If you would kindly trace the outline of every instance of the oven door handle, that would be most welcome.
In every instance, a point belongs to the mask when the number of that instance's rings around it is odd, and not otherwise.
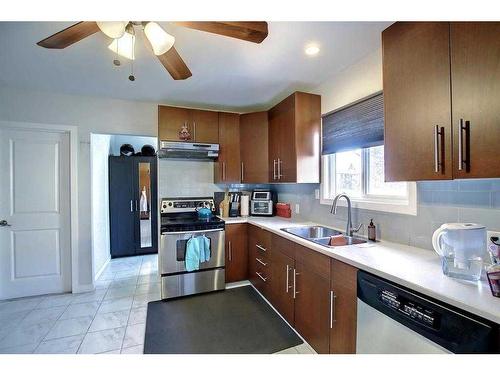
[[[190,231],[172,232],[165,232],[161,233],[161,236],[175,236],[185,234],[197,234],[213,232],[223,232],[224,230],[224,228],[218,228],[220,229],[201,230]]]

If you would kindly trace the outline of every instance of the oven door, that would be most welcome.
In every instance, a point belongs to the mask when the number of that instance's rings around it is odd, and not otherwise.
[[[222,229],[209,230],[192,232],[182,232],[162,233],[160,240],[159,261],[160,272],[162,275],[174,273],[186,272],[185,261],[186,248],[187,242],[191,237],[206,236],[210,241],[210,248],[211,256],[208,262],[200,263],[200,270],[222,267],[225,265],[225,255],[224,251],[225,237],[225,231]]]

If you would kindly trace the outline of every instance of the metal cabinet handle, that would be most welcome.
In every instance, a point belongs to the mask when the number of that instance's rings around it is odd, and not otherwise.
[[[229,262],[230,261],[231,263],[232,259],[232,245],[230,240],[228,243]]]
[[[333,291],[330,291],[330,329],[334,328],[333,327],[333,323],[336,322],[335,315],[335,302],[337,297]]]
[[[293,273],[293,298],[296,299],[296,295],[300,293],[296,290],[296,276],[301,274],[299,272],[298,274],[294,268]]]
[[[458,170],[462,171],[465,164],[466,168],[469,162],[469,161],[467,157],[467,149],[466,151],[466,155],[464,158],[464,150],[463,143],[464,139],[463,135],[463,131],[465,131],[466,137],[470,130],[469,123],[470,125],[469,121],[465,121],[465,124],[463,119],[459,119],[458,140]],[[466,141],[465,139],[467,147],[467,138]]]
[[[195,141],[197,140],[196,137],[196,123],[197,122],[193,121],[193,137]]]
[[[241,182],[245,181],[244,180],[244,164],[245,163],[241,162]]]
[[[256,272],[255,272],[258,277],[265,282],[267,281],[267,278],[265,278],[260,274],[262,273]]]
[[[138,200],[135,200],[135,211],[138,211]]]
[[[289,289],[293,287],[289,284],[289,273],[292,269],[292,267],[290,267],[287,263],[286,268],[286,293],[289,293]]]
[[[0,227],[7,227],[12,226],[6,221],[8,220],[0,220]]]
[[[439,174],[440,168],[442,171],[442,167],[443,163],[440,157],[440,146],[439,148],[440,140],[440,136],[442,137],[444,134],[444,128],[440,128],[439,125],[435,125],[434,132],[434,156],[435,172]]]
[[[261,259],[257,258],[255,258],[257,262],[258,262],[264,266],[267,266],[267,263],[263,262]]]
[[[281,171],[282,160],[279,158],[278,157],[277,166],[278,171],[277,176],[278,180],[281,180],[282,176],[283,178]]]
[[[277,179],[276,168],[277,161],[274,158],[273,161],[273,180],[276,180]]]
[[[222,165],[222,180],[225,180],[226,178],[226,164],[223,160]]]
[[[130,212],[134,212],[133,205],[133,200],[130,200]]]
[[[258,244],[256,244],[256,247],[265,252],[266,250],[267,252],[267,249]]]

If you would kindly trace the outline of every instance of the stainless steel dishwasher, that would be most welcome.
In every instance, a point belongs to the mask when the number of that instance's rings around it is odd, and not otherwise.
[[[497,324],[465,312],[363,271],[358,271],[357,337],[356,353],[393,354],[403,353],[416,354],[449,353],[499,353],[499,329]]]

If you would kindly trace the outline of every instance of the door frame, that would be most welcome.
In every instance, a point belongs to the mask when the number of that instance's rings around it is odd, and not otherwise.
[[[69,135],[69,173],[70,179],[69,183],[70,187],[69,191],[70,199],[70,247],[71,265],[70,269],[71,275],[71,293],[77,293],[88,290],[79,284],[79,271],[78,254],[79,250],[78,215],[78,130],[77,126],[69,125],[50,124],[0,120],[0,128],[4,129],[21,130],[33,130],[53,132],[64,133]]]

